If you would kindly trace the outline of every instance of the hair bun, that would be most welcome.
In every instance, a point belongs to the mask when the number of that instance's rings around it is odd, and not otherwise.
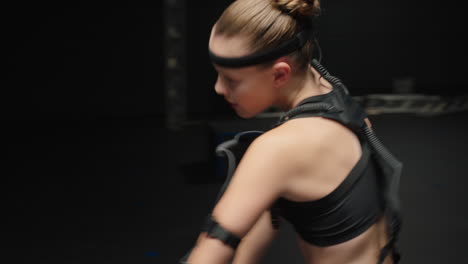
[[[294,17],[302,18],[306,17],[315,16],[319,15],[320,11],[320,5],[319,0],[271,0],[273,6],[282,11]]]

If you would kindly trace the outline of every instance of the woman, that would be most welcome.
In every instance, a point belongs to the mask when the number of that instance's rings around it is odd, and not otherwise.
[[[310,64],[314,45],[313,37],[314,18],[319,12],[319,0],[237,0],[228,7],[213,27],[209,43],[210,55],[218,75],[214,90],[229,102],[240,117],[250,118],[273,106],[277,107],[287,112],[277,126],[255,138],[243,155],[225,191],[217,203],[208,220],[208,225],[185,262],[192,264],[234,263],[239,264],[258,263],[277,231],[276,222],[290,221],[297,232],[297,240],[306,263],[332,264],[355,263],[363,264],[394,263],[398,261],[396,254],[391,254],[395,237],[392,229],[388,232],[384,211],[388,208],[387,199],[382,193],[382,180],[377,177],[382,168],[377,167],[377,158],[372,158],[370,148],[377,143],[366,138],[363,131],[369,132],[370,124],[364,113],[349,96],[345,87],[316,62]]]

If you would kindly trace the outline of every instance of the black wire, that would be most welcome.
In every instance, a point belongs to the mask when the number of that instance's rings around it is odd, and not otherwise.
[[[317,38],[315,36],[314,39],[315,47],[317,48],[318,56],[318,62],[321,63],[322,57],[322,51],[319,43]]]

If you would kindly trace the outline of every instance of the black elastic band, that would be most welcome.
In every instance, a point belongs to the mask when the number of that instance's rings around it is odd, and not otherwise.
[[[207,232],[207,235],[213,238],[220,240],[225,244],[236,250],[238,246],[241,241],[241,238],[240,238],[234,234],[222,227],[217,221],[213,219],[211,215],[207,215],[209,216],[206,218],[204,227],[202,228],[202,232]]]
[[[262,51],[249,55],[242,57],[230,58],[217,56],[209,49],[209,55],[212,62],[220,66],[230,68],[237,68],[255,65],[267,62],[274,60],[291,53],[303,47],[304,45],[310,38],[311,33],[308,31],[301,31],[293,38],[289,40],[275,48],[267,51]]]

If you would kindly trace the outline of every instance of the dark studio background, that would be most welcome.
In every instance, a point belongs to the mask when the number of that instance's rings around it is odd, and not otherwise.
[[[215,74],[207,58],[206,49],[211,25],[231,1],[186,1],[186,97],[187,124],[176,131],[166,128],[167,104],[164,85],[164,25],[163,1],[130,1],[124,2],[80,1],[70,4],[49,1],[11,2],[3,6],[2,40],[6,68],[1,91],[2,144],[4,151],[2,181],[2,217],[6,222],[2,229],[4,263],[175,263],[193,244],[204,216],[210,209],[222,179],[222,162],[213,155],[216,144],[238,131],[267,128],[275,119],[240,120],[213,90]],[[413,93],[447,96],[467,95],[465,25],[464,11],[455,1],[435,2],[421,1],[324,1],[319,37],[323,52],[323,63],[331,73],[341,78],[354,96],[394,93],[394,80],[410,78],[414,81]],[[464,250],[468,242],[466,181],[468,156],[464,150],[468,142],[467,112],[434,116],[423,116],[406,114],[370,116],[381,140],[406,164],[401,186],[405,212],[405,223],[401,241],[405,263],[468,263]],[[285,227],[265,258],[265,263],[301,263],[289,227]]]

